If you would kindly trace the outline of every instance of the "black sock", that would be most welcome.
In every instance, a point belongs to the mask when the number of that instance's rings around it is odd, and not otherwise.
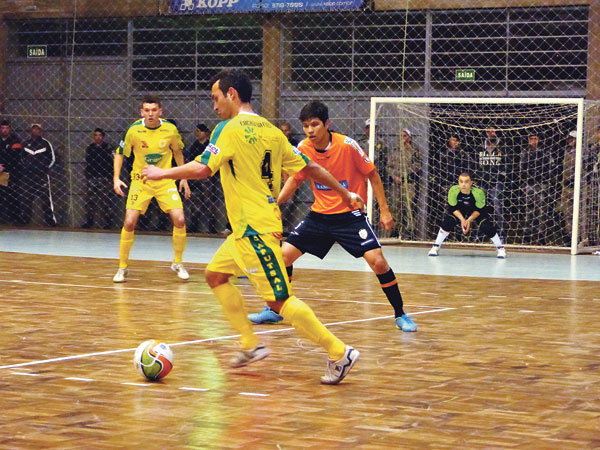
[[[401,295],[395,275],[391,267],[390,270],[384,274],[378,275],[376,274],[379,280],[381,287],[387,298],[389,302],[395,310],[395,318],[400,317],[404,315],[402,295]]]
[[[291,283],[292,279],[293,267],[293,265],[289,266],[286,266],[286,270],[288,277]]]

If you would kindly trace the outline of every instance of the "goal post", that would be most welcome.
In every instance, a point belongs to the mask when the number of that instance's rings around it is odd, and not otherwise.
[[[447,190],[458,181],[458,175],[464,171],[471,173],[476,186],[483,189],[492,212],[490,216],[506,245],[514,247],[568,249],[572,254],[593,250],[600,245],[598,198],[598,154],[600,150],[600,103],[576,98],[562,98],[372,97],[370,107],[369,156],[377,166],[382,178],[389,206],[395,221],[395,228],[391,233],[381,229],[378,223],[378,208],[370,185],[367,206],[369,217],[384,242],[432,242],[447,211]],[[467,237],[454,232],[448,240],[471,246],[489,243],[474,229]]]

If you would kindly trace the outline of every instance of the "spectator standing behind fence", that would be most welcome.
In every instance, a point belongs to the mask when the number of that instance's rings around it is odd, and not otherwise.
[[[39,199],[42,203],[45,226],[56,226],[58,222],[55,213],[50,180],[50,170],[56,160],[52,144],[42,137],[43,131],[41,124],[33,123],[30,129],[31,137],[23,141],[21,176],[18,188],[20,205],[20,223],[24,225],[29,224],[32,217],[34,200]]]
[[[104,130],[100,128],[96,128],[93,133],[93,142],[86,147],[85,156],[86,165],[85,168],[85,174],[87,186],[86,211],[86,222],[80,226],[83,228],[92,228],[96,222],[95,220],[96,216],[103,216],[103,229],[109,229],[113,227],[115,217],[116,201],[116,196],[111,190],[113,183],[113,165],[114,155],[111,147],[105,140],[105,134]]]
[[[563,161],[562,165],[563,169],[561,182],[562,186],[561,196],[559,208],[563,216],[565,226],[564,227],[565,232],[564,241],[564,245],[570,245],[570,241],[572,232],[573,208],[575,175],[576,151],[576,139],[577,135],[576,131],[571,131],[567,138],[567,143],[564,149]],[[585,236],[584,225],[580,230],[580,236]],[[582,195],[581,201],[582,205],[585,201],[585,196]]]
[[[295,138],[292,132],[292,127],[290,123],[291,122],[285,121],[279,125],[280,130],[281,130],[288,140],[288,142],[294,146],[295,147],[297,147],[299,143],[299,139]]]
[[[495,214],[495,222],[500,232],[504,230],[505,226],[504,221],[504,199],[506,168],[505,154],[502,148],[500,139],[498,136],[494,127],[488,127],[486,130],[486,136],[482,148],[478,149],[477,160],[477,169],[474,181],[487,192],[487,195]]]
[[[451,135],[448,140],[447,145],[441,152],[439,158],[440,164],[439,172],[436,177],[439,181],[440,189],[440,193],[447,192],[449,188],[456,184],[460,174],[464,172],[473,173],[476,166],[474,159],[460,146],[460,139],[455,135]]]
[[[22,155],[22,146],[20,138],[13,131],[10,123],[7,119],[0,121],[0,219],[4,220],[10,223],[15,223],[19,221],[18,213],[20,210],[17,200],[17,192],[15,188],[18,184],[19,171],[22,165],[21,161]]]
[[[220,175],[216,174],[208,179],[198,180],[187,180],[191,191],[191,197],[184,202],[186,208],[189,212],[188,218],[189,224],[188,231],[195,232],[221,233],[225,228],[225,221],[223,212],[224,206],[223,193],[220,181]],[[193,144],[183,151],[185,162],[193,161],[197,157],[203,153],[209,143],[211,131],[204,123],[198,123],[194,132],[196,138]]]
[[[393,183],[391,192],[388,197],[391,205],[391,212],[399,227],[397,235],[402,238],[407,239],[412,239],[416,238],[418,220],[417,215],[416,208],[419,191],[419,182],[421,167],[421,157],[418,147],[413,143],[411,130],[403,129],[399,148],[388,155],[388,170]]]
[[[525,223],[522,224],[525,243],[546,245],[546,228],[550,210],[554,205],[549,204],[550,187],[549,176],[551,169],[551,157],[548,151],[539,145],[539,137],[532,133],[528,138],[528,144],[521,153],[520,160],[520,177],[522,190],[525,194]]]

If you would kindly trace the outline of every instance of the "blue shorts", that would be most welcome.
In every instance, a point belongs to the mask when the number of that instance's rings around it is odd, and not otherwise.
[[[304,253],[309,253],[323,260],[335,242],[339,243],[346,251],[356,258],[362,257],[368,251],[382,247],[366,215],[357,210],[350,212],[335,214],[322,214],[311,211],[302,222],[298,224],[285,241]]]

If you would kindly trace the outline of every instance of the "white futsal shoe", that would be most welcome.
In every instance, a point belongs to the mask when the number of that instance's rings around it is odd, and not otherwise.
[[[182,264],[180,263],[172,263],[171,268],[172,271],[176,272],[177,276],[181,279],[184,280],[188,280],[189,278],[189,274]]]
[[[113,278],[113,282],[116,283],[121,283],[125,281],[125,278],[128,272],[127,268],[119,268],[117,272]]]
[[[440,247],[439,245],[433,245],[428,254],[428,256],[432,256],[434,257],[439,255],[439,251]]]

